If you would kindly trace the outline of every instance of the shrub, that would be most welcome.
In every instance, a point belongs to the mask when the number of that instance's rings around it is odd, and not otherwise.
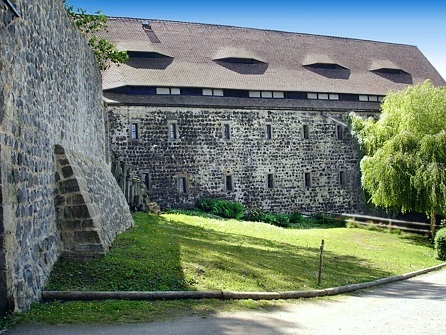
[[[289,222],[294,224],[299,223],[303,221],[304,221],[304,219],[303,215],[299,212],[292,212],[289,216]]]
[[[244,206],[238,202],[219,199],[206,198],[202,198],[197,201],[197,206],[200,210],[216,215],[226,218],[242,219],[244,211]]]
[[[436,234],[434,242],[435,242],[435,251],[436,249],[438,259],[442,260],[446,260],[446,228],[441,228],[443,229],[438,230]]]
[[[211,213],[213,209],[216,199],[206,198],[201,198],[197,200],[197,208],[205,212]]]
[[[270,224],[275,225],[281,227],[291,227],[290,219],[290,215],[277,213],[276,214],[272,213],[264,212],[258,209],[250,209],[244,214],[243,220],[248,221],[261,222]]]

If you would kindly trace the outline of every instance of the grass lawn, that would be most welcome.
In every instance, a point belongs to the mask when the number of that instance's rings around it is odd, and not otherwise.
[[[119,236],[105,257],[80,262],[76,260],[61,260],[55,266],[46,290],[139,290],[144,291],[191,290],[271,291],[304,290],[317,289],[362,282],[404,273],[439,264],[432,246],[426,238],[409,234],[393,234],[354,228],[327,228],[322,225],[309,229],[286,229],[261,223],[216,219],[180,214],[164,214],[159,217],[137,212],[134,216],[136,224],[134,228]],[[29,312],[15,316],[20,322],[68,323],[73,322],[111,322],[148,321],[185,313],[205,313],[231,308],[246,308],[276,305],[283,302],[224,301],[203,300],[199,301],[118,301],[53,303],[35,304]],[[322,238],[325,242],[324,263],[321,286],[316,285],[319,260],[319,248]]]

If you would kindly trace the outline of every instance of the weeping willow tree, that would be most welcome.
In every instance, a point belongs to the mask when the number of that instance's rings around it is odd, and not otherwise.
[[[397,92],[389,92],[381,106],[382,110],[379,120],[370,119],[365,120],[351,113],[352,130],[364,153],[360,166],[362,175],[361,180],[362,186],[370,196],[370,201],[378,207],[399,211],[403,213],[410,211],[426,213],[431,223],[431,235],[435,236],[435,215],[446,215],[446,87],[434,87],[432,83],[428,80],[420,84],[409,87],[403,91]]]

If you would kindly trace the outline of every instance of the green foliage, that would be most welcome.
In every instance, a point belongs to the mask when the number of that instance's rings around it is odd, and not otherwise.
[[[225,200],[221,199],[205,198],[200,198],[202,199],[198,199],[197,204],[198,209],[216,215],[226,218],[242,219],[244,211],[244,206],[238,202]]]
[[[128,59],[128,55],[126,51],[119,51],[114,44],[107,40],[96,35],[98,32],[107,31],[107,17],[99,11],[98,11],[93,14],[89,14],[84,10],[79,8],[75,9],[64,0],[63,0],[66,9],[68,13],[73,19],[77,27],[87,40],[88,44],[92,49],[100,69],[104,70],[109,67],[110,63],[120,64],[125,63]]]
[[[441,228],[443,229],[438,230],[436,234],[434,242],[435,242],[435,247],[438,259],[445,261],[446,259],[446,228]]]
[[[424,212],[429,216],[446,213],[446,117],[446,87],[434,87],[429,80],[400,92],[389,92],[382,105],[382,113],[378,122],[372,119],[364,120],[352,114],[351,118],[352,130],[358,141],[364,154],[360,165],[362,176],[362,186],[370,195],[370,200],[374,205],[403,212],[411,211]]]
[[[303,222],[305,219],[303,215],[299,212],[295,211],[289,215],[289,219],[290,223],[297,224]]]
[[[292,225],[290,221],[290,215],[286,214],[276,213],[269,213],[256,209],[251,209],[246,211],[242,219],[246,221],[261,222],[271,224],[280,227],[285,227],[283,228],[289,227]]]

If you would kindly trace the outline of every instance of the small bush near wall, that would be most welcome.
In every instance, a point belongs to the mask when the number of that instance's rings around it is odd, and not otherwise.
[[[203,211],[226,218],[242,219],[244,212],[244,207],[241,203],[237,202],[219,199],[206,198],[202,198],[197,201],[197,208]]]
[[[443,229],[438,230],[436,235],[435,238],[435,251],[436,249],[438,259],[442,260],[446,260],[446,228],[441,228]]]
[[[246,221],[262,222],[282,227],[290,227],[291,225],[290,215],[286,214],[279,214],[281,213],[276,214],[264,212],[260,210],[256,209],[249,209],[245,214],[242,219]]]

